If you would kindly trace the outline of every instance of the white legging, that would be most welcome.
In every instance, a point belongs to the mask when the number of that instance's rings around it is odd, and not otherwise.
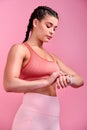
[[[26,93],[28,94],[24,94],[23,102],[16,114],[15,118],[13,123],[12,130],[60,130],[59,121],[59,105],[58,98],[53,96],[49,96],[36,93]]]

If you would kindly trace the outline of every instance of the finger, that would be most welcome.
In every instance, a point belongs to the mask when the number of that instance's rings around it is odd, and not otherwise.
[[[55,72],[53,72],[52,75],[53,76],[57,78],[61,75],[59,71]]]
[[[65,72],[59,71],[60,76],[68,75],[65,73]]]
[[[60,83],[59,82],[59,77],[57,80],[57,88],[60,89],[61,87]]]
[[[70,76],[66,76],[66,80],[69,85],[70,82]]]
[[[66,86],[68,85],[66,80],[68,79],[66,77],[68,76],[63,76],[62,78],[64,86],[64,87],[68,87]]]
[[[60,83],[63,88],[66,87],[67,87],[68,83],[67,82],[67,76],[61,76],[59,82],[60,80]]]
[[[63,80],[63,76],[60,76],[59,78],[59,82],[62,88],[66,87],[65,86]]]

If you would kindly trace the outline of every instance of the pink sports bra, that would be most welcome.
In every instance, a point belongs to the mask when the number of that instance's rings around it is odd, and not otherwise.
[[[30,58],[27,64],[21,69],[20,78],[23,79],[29,80],[40,79],[48,76],[52,74],[52,72],[57,71],[59,71],[58,65],[57,65],[56,61],[52,60],[54,61],[49,61],[41,57],[30,47],[28,43],[24,43],[25,46],[29,49],[30,53]]]

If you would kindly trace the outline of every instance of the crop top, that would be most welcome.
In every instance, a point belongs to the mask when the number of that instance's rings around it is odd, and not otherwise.
[[[51,61],[49,61],[39,56],[32,48],[28,43],[23,43],[28,49],[30,53],[30,57],[28,63],[23,67],[22,68],[20,73],[20,77],[21,79],[32,80],[44,78],[52,74],[53,72],[58,71],[59,71],[59,68],[55,60]]]

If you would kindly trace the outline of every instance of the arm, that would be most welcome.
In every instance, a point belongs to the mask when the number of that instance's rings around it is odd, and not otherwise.
[[[82,76],[80,76],[73,70],[63,63],[59,58],[54,55],[53,55],[59,67],[62,72],[66,73],[66,75],[62,76],[60,76],[57,80],[57,81],[59,88],[62,87],[62,88],[68,86],[66,85],[71,85],[71,86],[76,88],[82,86],[84,83],[82,78],[80,77]]]
[[[23,93],[31,91],[39,88],[46,87],[50,85],[55,81],[58,76],[58,73],[53,73],[48,79],[44,79],[32,81],[23,80],[19,78],[21,69],[23,65],[23,61],[25,60],[27,52],[29,56],[28,59],[30,56],[30,54],[26,47],[22,46],[24,45],[17,45],[19,44],[15,45],[10,49],[8,56],[6,65],[4,73],[3,82],[5,90],[9,92],[23,92]]]

